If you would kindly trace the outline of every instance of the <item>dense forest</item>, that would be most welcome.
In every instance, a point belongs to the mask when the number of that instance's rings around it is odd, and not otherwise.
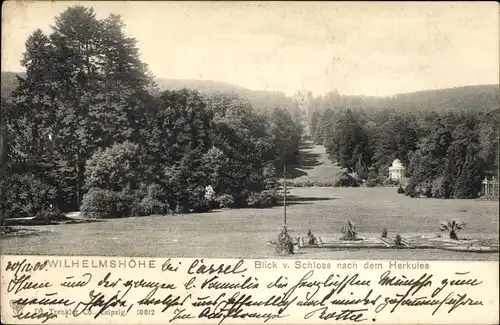
[[[482,179],[494,177],[498,178],[499,138],[498,128],[499,118],[498,102],[490,100],[488,105],[480,105],[467,109],[463,107],[455,108],[428,109],[422,106],[416,106],[411,109],[398,107],[381,109],[356,109],[346,108],[341,105],[314,112],[309,122],[309,126],[315,142],[325,146],[331,160],[338,163],[351,177],[347,185],[356,186],[364,183],[368,186],[390,184],[388,177],[388,170],[393,160],[400,159],[407,168],[407,182],[403,183],[406,195],[442,198],[473,198],[478,196]]]
[[[140,58],[135,39],[124,34],[124,24],[119,16],[113,15],[101,20],[97,19],[93,9],[77,6],[68,9],[57,17],[49,36],[36,29],[26,41],[26,50],[21,61],[26,73],[16,77],[12,90],[2,91],[2,179],[0,183],[0,208],[4,217],[22,217],[55,218],[65,211],[80,209],[84,215],[95,217],[109,217],[206,211],[215,207],[265,206],[275,204],[278,196],[275,184],[280,170],[296,158],[302,130],[293,110],[270,103],[265,110],[253,108],[251,101],[233,92],[206,92],[186,89],[162,90],[154,83],[154,77]]]

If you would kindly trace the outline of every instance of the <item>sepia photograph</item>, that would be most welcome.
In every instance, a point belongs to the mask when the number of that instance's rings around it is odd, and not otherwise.
[[[2,9],[0,144],[0,242],[2,255],[79,256],[177,258],[261,259],[260,268],[267,268],[266,259],[350,260],[404,260],[418,268],[418,261],[499,261],[499,5],[495,2],[333,2],[7,1]]]

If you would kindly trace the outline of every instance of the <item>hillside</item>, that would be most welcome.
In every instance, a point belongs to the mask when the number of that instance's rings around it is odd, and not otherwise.
[[[468,110],[488,110],[498,108],[499,102],[499,85],[472,85],[445,89],[429,90],[406,93],[385,97],[368,96],[360,95],[341,95],[336,98],[329,97],[319,98],[315,99],[317,106],[321,108],[331,107],[331,102],[334,102],[333,106],[346,107],[353,109],[378,109],[393,108],[405,110],[434,110],[438,111],[453,110],[457,111]]]
[[[403,109],[424,109],[428,107],[432,107],[437,111],[449,109],[489,109],[498,108],[499,102],[499,85],[478,85],[474,86],[469,86],[435,90],[420,91],[416,92],[396,95],[386,99],[386,105],[394,107],[396,106]]]
[[[281,92],[257,91],[253,91],[240,86],[218,81],[206,80],[178,79],[155,78],[155,82],[159,90],[177,90],[185,88],[199,91],[205,93],[221,92],[226,93],[237,93],[240,97],[248,99],[254,108],[259,111],[266,111],[274,107],[282,107],[291,110],[295,108],[294,101]],[[16,75],[24,77],[26,73],[1,72],[1,94],[2,98],[8,98],[17,85],[17,80]]]
[[[177,90],[185,88],[189,89],[193,89],[204,92],[213,92],[217,91],[222,92],[226,92],[247,93],[251,91],[246,88],[219,81],[205,80],[179,79],[174,79],[156,78],[155,81],[160,90],[164,90],[166,89],[173,90]]]
[[[456,110],[463,110],[476,109],[480,110],[497,108],[499,104],[499,85],[471,85],[473,86],[458,87],[446,89],[430,90],[399,94],[388,97],[381,97],[357,95],[342,95],[337,99],[341,106],[356,109],[378,109],[391,108],[408,109],[429,110],[433,109],[439,111],[451,109]],[[293,100],[282,92],[258,91],[253,91],[240,86],[218,81],[207,80],[173,79],[158,78],[154,80],[160,90],[169,89],[173,90],[185,88],[197,90],[203,92],[233,92],[249,100],[257,110],[266,110],[275,106],[285,107],[291,109],[295,107]],[[25,73],[1,72],[1,92],[2,98],[8,97],[10,93],[17,85],[16,75],[24,76]],[[325,102],[330,100],[325,98],[319,99]]]

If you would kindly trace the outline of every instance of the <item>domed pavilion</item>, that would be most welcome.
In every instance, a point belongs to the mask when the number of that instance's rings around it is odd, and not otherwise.
[[[393,180],[401,180],[406,177],[405,176],[405,171],[406,169],[402,163],[399,159],[395,159],[393,162],[391,167],[389,167],[389,178]]]

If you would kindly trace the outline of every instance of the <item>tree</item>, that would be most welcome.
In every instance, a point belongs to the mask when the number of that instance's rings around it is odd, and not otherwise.
[[[478,157],[480,159],[484,173],[484,176],[494,176],[498,178],[498,171],[499,167],[498,163],[499,151],[499,131],[498,127],[499,123],[499,117],[500,109],[496,109],[483,115],[479,120],[477,128],[479,148]]]
[[[415,150],[418,140],[417,134],[415,129],[408,120],[406,120],[398,115],[391,116],[391,117],[377,128],[377,131],[375,137],[375,150],[373,160],[377,170],[381,170],[386,176],[387,168],[394,159],[400,159],[404,165],[407,165],[409,161],[409,153]]]
[[[98,151],[87,161],[85,176],[85,185],[87,189],[97,188],[114,191],[121,191],[125,190],[129,192],[135,190],[145,179],[145,174],[141,160],[141,154],[138,145],[128,141],[123,143],[118,143],[104,150]]]
[[[277,169],[281,170],[284,165],[294,162],[298,153],[301,137],[300,130],[293,120],[289,112],[280,108],[275,108],[270,115],[269,119],[271,132],[274,139],[274,150],[276,154],[275,163]]]
[[[186,213],[192,207],[193,200],[199,203],[204,199],[204,188],[209,184],[208,171],[204,163],[204,157],[212,146],[213,114],[207,107],[203,97],[197,92],[184,89],[179,91],[164,91],[156,101],[156,112],[151,116],[146,136],[146,160],[145,165],[151,166],[151,181],[161,184],[173,211],[177,205]]]
[[[453,140],[452,132],[453,128],[452,121],[448,118],[440,118],[434,122],[432,130],[429,136],[422,139],[418,145],[416,150],[410,155],[409,172],[411,176],[405,193],[409,195],[419,194],[423,194],[427,196],[432,196],[432,188],[433,184],[437,178],[442,176],[447,165],[447,156],[449,147]]]
[[[363,166],[365,169],[371,166],[371,162],[372,154],[367,135],[351,110],[348,109],[336,123],[334,139],[329,152],[331,161],[336,157],[340,166],[346,168],[349,172],[356,171],[356,166]]]
[[[251,193],[263,191],[266,187],[267,171],[270,162],[276,162],[280,152],[275,144],[281,140],[280,136],[287,136],[287,133],[273,132],[268,117],[257,114],[253,111],[250,103],[233,94],[226,94],[218,93],[207,98],[208,108],[214,113],[213,140],[213,150],[206,158],[213,162],[210,168],[219,170],[216,185],[216,191],[220,194],[230,194],[234,196],[236,206],[242,206],[247,204],[247,198]]]
[[[315,139],[318,123],[318,121],[320,117],[320,112],[316,111],[314,111],[311,115],[310,119],[308,121],[308,125],[312,139]]]
[[[53,140],[54,154],[64,161],[61,165],[72,168],[72,176],[66,180],[68,185],[73,183],[76,203],[81,200],[86,160],[97,150],[108,147],[116,142],[122,142],[137,137],[144,125],[144,104],[148,99],[148,88],[151,84],[151,77],[146,66],[140,61],[135,39],[125,36],[123,30],[124,26],[119,16],[112,15],[102,20],[97,19],[92,8],[77,6],[69,8],[58,16],[49,36],[44,35],[39,29],[28,38],[22,64],[26,69],[26,78],[22,79],[19,86],[13,94],[15,104],[19,112],[20,121],[27,125],[31,125],[31,137],[43,139],[50,133]]]

